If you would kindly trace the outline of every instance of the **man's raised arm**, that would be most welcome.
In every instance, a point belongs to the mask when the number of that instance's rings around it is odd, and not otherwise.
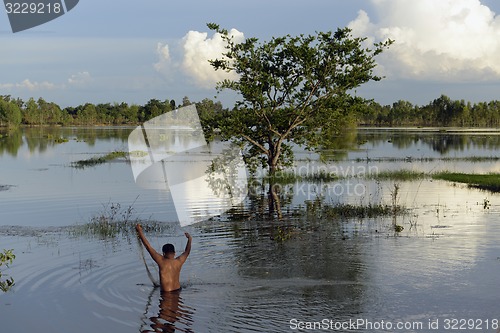
[[[191,250],[191,248],[192,236],[187,232],[185,232],[185,235],[188,239],[184,252],[177,258],[179,259],[184,263],[189,255]]]
[[[159,264],[162,258],[162,255],[157,252],[156,251],[150,244],[143,232],[142,226],[139,224],[136,225],[136,230],[141,241],[152,258],[155,262]]]

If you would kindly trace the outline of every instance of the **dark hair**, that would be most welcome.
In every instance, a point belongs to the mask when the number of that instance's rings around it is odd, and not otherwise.
[[[167,254],[170,253],[175,253],[175,248],[173,244],[168,243],[168,244],[163,245],[162,249],[163,253]]]

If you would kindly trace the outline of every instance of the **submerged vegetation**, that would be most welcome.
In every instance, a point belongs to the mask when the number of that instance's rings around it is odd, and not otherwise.
[[[407,208],[398,205],[380,204],[374,204],[370,203],[365,205],[348,204],[342,203],[330,205],[325,204],[318,201],[310,201],[306,203],[306,211],[308,216],[313,216],[324,219],[348,219],[357,218],[361,219],[364,218],[385,217],[397,215],[401,215],[407,212]]]
[[[89,167],[104,163],[120,158],[127,158],[128,156],[127,152],[121,151],[113,151],[103,156],[93,157],[89,159],[81,160],[73,162],[72,163],[71,165],[77,168],[82,168]]]
[[[70,229],[70,234],[73,236],[77,236],[96,237],[103,240],[107,240],[114,239],[119,236],[131,237],[129,235],[135,235],[135,226],[137,223],[141,223],[145,231],[163,232],[167,227],[167,225],[163,223],[152,221],[144,221],[138,218],[132,204],[125,208],[124,209],[120,203],[108,203],[103,205],[102,210],[91,217],[89,222],[84,224],[78,224]]]
[[[461,173],[443,172],[433,174],[432,178],[442,180],[453,182],[466,184],[470,187],[495,192],[500,192],[500,174],[496,173],[486,174],[471,174]]]
[[[379,172],[375,174],[367,174],[365,178],[367,179],[380,180],[408,181],[419,180],[427,177],[427,173],[416,171],[404,169],[400,170],[388,170]]]
[[[13,263],[15,256],[12,249],[9,250],[3,250],[3,252],[0,252],[0,267],[4,264],[7,268],[9,266],[8,265]],[[3,274],[0,270],[0,289],[1,291],[6,292],[10,290],[14,285],[14,279],[11,277],[4,280],[2,280]]]
[[[264,182],[272,184],[287,184],[294,183],[298,181],[317,182],[329,182],[340,179],[340,177],[334,174],[325,171],[321,171],[316,173],[310,174],[304,174],[296,173],[292,171],[284,171],[278,171],[273,175],[266,175],[263,179]]]

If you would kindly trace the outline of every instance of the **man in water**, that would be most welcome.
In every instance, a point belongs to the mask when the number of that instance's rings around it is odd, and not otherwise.
[[[181,286],[179,281],[180,273],[182,267],[190,253],[192,238],[189,233],[185,232],[185,235],[188,240],[184,252],[176,258],[175,255],[175,247],[171,244],[165,244],[162,248],[163,255],[159,254],[149,243],[145,236],[141,224],[136,224],[136,230],[141,241],[152,258],[158,265],[159,269],[160,286],[162,292],[175,292],[181,290]]]

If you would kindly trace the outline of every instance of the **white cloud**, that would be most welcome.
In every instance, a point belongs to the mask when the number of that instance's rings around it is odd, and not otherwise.
[[[170,53],[170,49],[168,44],[158,43],[157,44],[157,49],[156,49],[159,59],[160,60],[156,63],[154,65],[155,70],[165,75],[170,75],[172,71],[172,61]]]
[[[67,83],[58,84],[47,81],[38,82],[27,79],[17,83],[0,83],[0,89],[13,90],[23,90],[32,92],[35,91],[47,91],[51,90],[64,89],[75,86],[76,87],[84,85],[93,80],[92,79],[89,72],[85,71],[83,72],[79,72],[70,76],[67,80]]]
[[[92,81],[92,79],[90,73],[86,71],[82,71],[84,72],[79,72],[70,76],[67,81],[69,85],[81,86],[86,84]]]
[[[213,67],[210,65],[209,60],[221,58],[226,50],[225,48],[226,44],[219,33],[215,33],[212,38],[208,38],[208,32],[189,31],[182,39],[180,46],[180,56],[181,60],[177,60],[171,54],[169,45],[161,43],[157,43],[157,53],[159,58],[158,62],[153,65],[155,69],[170,80],[175,74],[175,70],[179,70],[193,79],[195,84],[204,88],[214,88],[216,82],[226,79],[236,79],[236,73],[228,73],[221,70],[215,71]],[[236,43],[244,41],[244,34],[233,28],[229,33],[234,39]]]
[[[19,83],[8,83],[0,84],[0,88],[5,89],[16,89],[14,88],[32,91],[47,90],[51,90],[56,88],[57,86],[54,84],[47,81],[39,82],[33,82],[28,79],[26,79]]]
[[[486,6],[477,0],[371,0],[379,14],[379,22],[372,22],[366,12],[360,11],[357,18],[349,24],[355,35],[367,36],[369,41],[391,39],[395,40],[394,44],[378,58],[385,75],[392,77],[462,81],[471,80],[485,80],[500,77],[500,63],[498,59],[500,48],[500,18]]]

